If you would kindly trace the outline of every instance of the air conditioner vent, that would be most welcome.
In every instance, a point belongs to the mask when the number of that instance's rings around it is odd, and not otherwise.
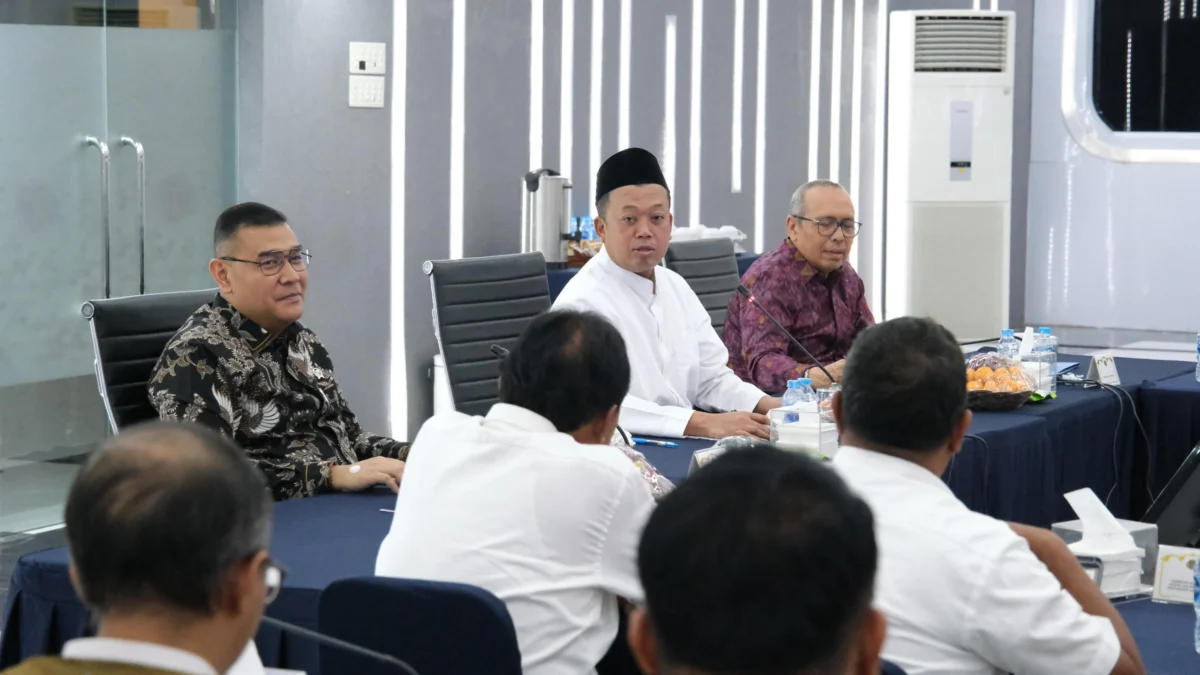
[[[914,72],[1004,72],[1007,60],[1007,48],[1008,16],[931,16],[916,16]]]

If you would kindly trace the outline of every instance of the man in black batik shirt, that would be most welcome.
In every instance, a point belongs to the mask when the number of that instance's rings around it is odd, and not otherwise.
[[[315,334],[299,323],[304,308],[309,252],[301,245],[282,213],[262,204],[246,203],[229,208],[217,220],[214,235],[215,256],[208,266],[220,289],[214,300],[198,309],[171,339],[159,359],[148,387],[150,400],[162,419],[198,422],[232,437],[264,473],[277,501],[333,491],[358,491],[380,484],[398,490],[409,446],[362,430],[335,380],[330,356]]]

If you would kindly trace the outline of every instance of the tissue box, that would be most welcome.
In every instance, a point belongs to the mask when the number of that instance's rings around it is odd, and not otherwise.
[[[1132,535],[1135,545],[1143,550],[1145,554],[1141,561],[1141,583],[1150,585],[1154,583],[1158,544],[1158,530],[1155,524],[1117,519],[1120,524]],[[1068,544],[1080,541],[1082,537],[1082,525],[1080,519],[1053,524],[1051,530]],[[1108,576],[1108,566],[1104,575]]]

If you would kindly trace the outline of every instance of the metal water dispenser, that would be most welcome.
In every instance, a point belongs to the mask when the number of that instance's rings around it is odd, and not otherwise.
[[[553,170],[543,168],[528,173],[522,179],[522,213],[521,252],[541,251],[549,267],[565,267],[568,258],[567,241],[578,236],[572,231],[570,213],[572,185],[568,177],[562,176]]]

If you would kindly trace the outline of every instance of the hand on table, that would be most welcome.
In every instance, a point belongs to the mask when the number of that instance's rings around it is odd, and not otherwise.
[[[387,485],[393,492],[397,492],[405,469],[405,462],[391,458],[379,456],[370,458],[357,463],[360,468],[357,473],[351,473],[350,466],[338,465],[331,470],[331,483],[334,489],[345,492],[358,492],[376,485]]]
[[[808,370],[808,377],[812,380],[814,390],[830,386],[832,383],[818,367],[814,366]],[[825,367],[833,377],[835,382],[841,380],[845,364],[845,359],[826,365]]]
[[[740,412],[714,413],[694,412],[689,420],[684,432],[686,436],[720,439],[730,436],[744,435],[766,440],[770,440],[769,419],[764,415],[758,413]]]

